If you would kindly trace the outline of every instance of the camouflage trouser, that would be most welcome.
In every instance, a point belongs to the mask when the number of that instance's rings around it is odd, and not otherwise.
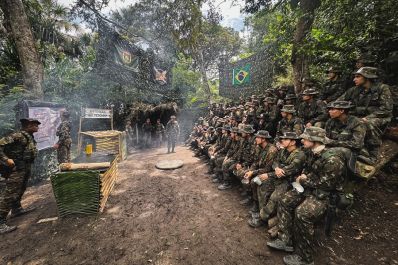
[[[260,210],[265,206],[268,201],[270,196],[274,189],[274,185],[273,185],[271,180],[269,178],[268,180],[261,182],[263,183],[259,186],[253,182],[252,181],[252,185],[256,185],[256,188],[252,190],[256,190],[256,200],[258,200],[259,204],[259,208]]]
[[[22,170],[14,171],[8,176],[4,176],[6,177],[5,186],[0,192],[0,223],[5,223],[6,217],[11,209],[17,209],[21,207],[21,199],[26,189],[28,180],[31,174],[30,165],[26,166],[27,170]]]
[[[362,150],[361,154],[366,156],[367,154],[365,153],[368,153],[368,157],[375,163],[377,160],[379,156],[379,149],[382,143],[382,136],[383,132],[382,130],[384,126],[388,123],[389,119],[375,118],[371,118],[367,120],[369,121],[364,123],[366,127],[365,144],[365,146],[366,150]]]
[[[232,160],[234,159],[228,158],[226,157],[223,162],[222,166],[223,180],[227,182],[229,182],[231,181],[231,177],[230,175],[234,169],[237,162],[238,161]]]
[[[215,167],[214,170],[215,172],[220,173],[222,172],[222,166],[223,162],[225,159],[226,155],[224,154],[217,154],[214,160]]]
[[[306,261],[311,262],[313,261],[314,245],[314,223],[318,221],[323,216],[327,209],[328,205],[328,199],[319,199],[311,194],[298,206],[295,212],[294,230],[295,234],[295,243],[296,253]]]
[[[156,133],[155,136],[155,143],[156,147],[161,147],[162,141],[162,134]]]
[[[174,151],[177,140],[177,139],[176,135],[168,135],[167,140],[167,147],[169,152],[171,147],[172,151]]]
[[[57,153],[58,163],[69,163],[71,161],[70,152],[71,146],[69,145],[59,145],[58,150],[57,148]]]
[[[143,143],[144,147],[150,147],[152,139],[151,134],[152,133],[144,132],[143,137]]]
[[[269,187],[268,191],[266,192],[270,192],[273,188],[273,190],[268,200],[265,204],[260,205],[260,215],[261,219],[265,221],[266,220],[270,218],[272,214],[276,211],[278,204],[283,195],[285,194],[288,189],[289,185],[286,181],[281,183],[276,184],[278,185],[269,185],[274,187]]]

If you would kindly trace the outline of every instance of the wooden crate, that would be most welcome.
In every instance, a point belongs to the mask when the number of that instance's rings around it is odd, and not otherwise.
[[[103,211],[107,201],[115,185],[118,173],[117,157],[113,156],[113,159],[111,160],[110,167],[102,170],[81,170],[60,172],[51,177],[52,186],[58,209],[59,216],[62,217],[73,214],[94,214]]]

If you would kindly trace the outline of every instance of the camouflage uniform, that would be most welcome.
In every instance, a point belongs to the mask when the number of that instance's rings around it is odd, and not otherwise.
[[[372,82],[372,86],[368,90],[363,87],[353,87],[351,88],[339,98],[339,100],[350,101],[355,107],[352,109],[351,114],[359,118],[366,118],[367,121],[364,121],[367,131],[365,142],[367,143],[369,154],[374,162],[378,159],[378,149],[381,144],[381,138],[384,128],[391,120],[392,116],[393,104],[391,92],[389,86],[378,82]],[[369,67],[363,67],[355,73],[371,80],[378,77],[377,74],[377,68]]]
[[[323,85],[321,90],[320,93],[320,99],[325,102],[328,103],[332,102],[336,100],[342,95],[343,95],[345,91],[345,87],[344,80],[341,79],[337,76],[337,80],[329,80]],[[337,75],[341,75],[341,70],[331,67],[326,72],[327,74],[331,72],[337,73],[335,74]]]
[[[274,169],[278,167],[284,170],[285,176],[278,178],[274,172],[268,172],[269,180],[267,183],[267,187],[262,191],[264,192],[259,193],[259,197],[265,198],[269,197],[268,201],[265,199],[263,204],[260,204],[260,216],[262,220],[267,220],[274,212],[280,199],[288,189],[290,185],[295,179],[302,171],[304,167],[306,160],[306,156],[303,150],[297,148],[291,152],[285,149],[281,149],[278,153],[277,157],[272,167]],[[280,137],[287,137],[285,133],[285,135]]]
[[[14,169],[10,169],[2,172],[2,175],[5,179],[5,188],[1,191],[0,198],[0,225],[5,223],[7,215],[12,208],[13,211],[21,209],[21,199],[26,189],[28,180],[31,175],[31,167],[38,152],[36,146],[36,142],[32,134],[22,130],[22,131],[14,133],[4,138],[0,139],[0,160],[4,163],[9,159],[14,160],[15,165]]]
[[[144,147],[150,147],[152,139],[152,133],[153,127],[151,123],[149,123],[145,122],[142,126],[143,136],[143,143]]]
[[[327,114],[325,110],[325,104],[322,102],[314,98],[310,99],[311,100],[301,102],[298,107],[297,116],[303,120],[304,126],[308,123],[311,123],[314,127],[314,125],[323,121],[324,123],[327,119]],[[303,90],[303,95],[306,95],[314,97],[319,93],[314,89],[310,89]]]
[[[63,120],[57,129],[56,134],[59,138],[58,143],[57,141],[58,147],[57,152],[58,162],[61,163],[69,163],[71,159],[70,155],[72,139],[71,136],[71,122],[68,120]]]
[[[168,144],[167,143],[168,152],[170,152],[170,147],[172,150],[173,153],[174,151],[177,140],[178,135],[180,134],[180,130],[178,122],[174,120],[175,121],[171,120],[167,123],[166,128],[166,132],[167,136]],[[173,116],[172,116],[172,117],[176,118]]]
[[[322,144],[318,150],[313,152],[304,172],[307,178],[302,184],[304,188],[304,192],[300,193],[295,190],[288,191],[281,199],[278,206],[277,213],[279,221],[279,228],[278,239],[267,243],[268,246],[275,248],[275,241],[283,242],[285,246],[293,246],[293,233],[294,235],[294,244],[297,255],[286,256],[283,261],[287,264],[313,264],[314,223],[318,221],[323,215],[327,209],[329,201],[329,197],[331,193],[341,189],[345,171],[345,163],[344,156],[338,149],[332,148],[327,148]],[[300,137],[308,140],[325,144],[326,142],[325,130],[317,127],[308,127]]]
[[[289,120],[286,118],[282,118],[279,122],[277,128],[277,134],[275,135],[280,136],[284,134],[282,133],[289,132],[294,132],[298,135],[299,135],[303,132],[304,128],[303,121],[298,117],[294,116],[295,110],[293,105],[285,105],[280,111],[285,112],[293,114],[293,117]]]
[[[234,139],[226,156],[222,163],[222,168],[221,166],[223,178],[223,182],[222,186],[229,186],[231,183],[231,179],[230,175],[235,168],[235,165],[238,163],[241,156],[242,147],[245,140],[244,139],[240,139],[236,140]],[[232,129],[232,132],[238,133],[239,129],[235,127],[235,128]],[[220,185],[219,188],[221,188]]]
[[[165,129],[164,125],[161,123],[156,123],[155,128],[155,138],[156,146],[159,147],[161,146],[162,142],[163,132],[164,134]]]

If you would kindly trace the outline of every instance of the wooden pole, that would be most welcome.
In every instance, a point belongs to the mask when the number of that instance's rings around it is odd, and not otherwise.
[[[81,134],[82,124],[82,120],[83,110],[83,106],[81,109],[81,112],[79,124],[78,139],[78,147],[77,152],[79,156],[81,152],[82,138],[81,140],[82,136]]]

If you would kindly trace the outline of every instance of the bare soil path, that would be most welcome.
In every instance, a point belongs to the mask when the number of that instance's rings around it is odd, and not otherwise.
[[[23,200],[23,205],[32,205],[38,207],[36,211],[28,215],[9,220],[11,224],[18,225],[17,231],[0,237],[0,264],[131,264],[185,265],[192,264],[220,265],[245,264],[253,265],[282,264],[283,253],[271,251],[265,246],[268,236],[263,229],[251,229],[247,224],[248,208],[239,205],[240,196],[237,189],[220,193],[207,176],[207,166],[199,159],[192,156],[192,152],[180,146],[175,154],[164,154],[165,149],[155,149],[131,155],[119,165],[119,179],[103,213],[95,216],[75,216],[48,223],[36,224],[39,219],[57,216],[57,210],[50,183],[46,182],[39,186],[29,188]],[[371,200],[364,202],[359,201],[352,212],[343,218],[341,226],[336,228],[331,239],[326,239],[321,234],[320,245],[317,249],[316,264],[398,264],[397,241],[398,198],[396,193],[384,193],[377,190],[368,192],[365,196],[371,196]],[[182,159],[185,164],[183,168],[170,171],[162,171],[155,168],[156,162],[164,159]]]

